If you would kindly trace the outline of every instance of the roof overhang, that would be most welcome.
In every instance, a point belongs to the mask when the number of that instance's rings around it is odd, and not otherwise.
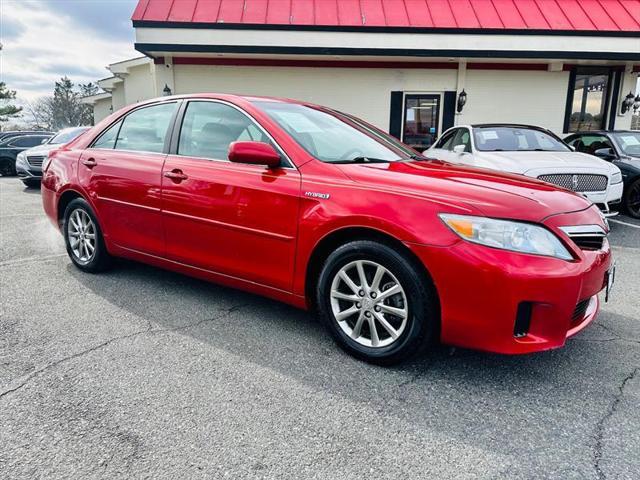
[[[110,71],[116,76],[121,75],[125,75],[129,74],[129,70],[133,68],[149,64],[150,60],[147,56],[139,57],[111,64],[106,68]]]
[[[110,92],[116,88],[119,84],[123,82],[122,78],[114,76],[115,77],[110,77],[103,79],[97,81],[98,86],[107,92]]]
[[[111,93],[105,92],[101,93],[100,93],[93,95],[87,96],[80,99],[81,103],[85,104],[94,105],[99,101],[109,99],[112,97]]]
[[[527,60],[558,61],[598,61],[602,63],[617,63],[640,62],[640,32],[618,32],[540,31],[515,32],[507,30],[488,31],[428,29],[422,32],[418,29],[406,30],[340,29],[292,29],[252,28],[248,25],[200,25],[181,23],[179,27],[161,22],[153,24],[136,22],[136,49],[149,57],[174,56],[256,55],[265,58],[281,57],[296,58],[345,58],[354,59],[361,57],[393,59],[402,58],[435,59],[491,59],[503,61]]]

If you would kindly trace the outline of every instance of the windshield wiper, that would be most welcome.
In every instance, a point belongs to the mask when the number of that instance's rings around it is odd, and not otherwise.
[[[388,160],[371,157],[360,156],[349,160],[342,160],[331,162],[334,163],[344,164],[355,163],[388,163],[392,160]]]

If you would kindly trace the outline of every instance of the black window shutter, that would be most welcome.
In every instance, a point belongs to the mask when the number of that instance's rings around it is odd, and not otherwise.
[[[398,139],[400,139],[402,127],[402,116],[403,91],[391,91],[390,108],[390,113],[389,134]]]
[[[443,132],[450,128],[454,126],[455,113],[456,105],[456,91],[445,91],[444,94],[443,109],[443,113],[442,130]]]

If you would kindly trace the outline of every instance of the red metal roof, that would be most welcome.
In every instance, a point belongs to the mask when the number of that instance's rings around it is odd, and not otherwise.
[[[640,32],[640,0],[140,0],[132,16],[135,25],[142,25],[147,22],[209,23],[341,27],[386,27],[464,29],[533,30]]]

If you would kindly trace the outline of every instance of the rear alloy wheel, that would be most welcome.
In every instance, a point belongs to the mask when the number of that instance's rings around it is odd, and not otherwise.
[[[106,249],[99,224],[89,204],[84,199],[78,198],[69,203],[65,211],[65,218],[63,230],[68,255],[76,266],[84,271],[92,273],[102,271],[110,265],[111,258]]]
[[[322,319],[340,346],[352,355],[369,362],[388,365],[399,362],[428,347],[437,329],[438,319],[437,303],[434,290],[430,282],[411,260],[397,250],[385,244],[366,240],[350,242],[340,247],[327,258],[318,283],[316,300]]]
[[[626,207],[627,213],[631,216],[635,218],[640,218],[640,179],[637,179],[629,186],[625,194],[624,202]]]

